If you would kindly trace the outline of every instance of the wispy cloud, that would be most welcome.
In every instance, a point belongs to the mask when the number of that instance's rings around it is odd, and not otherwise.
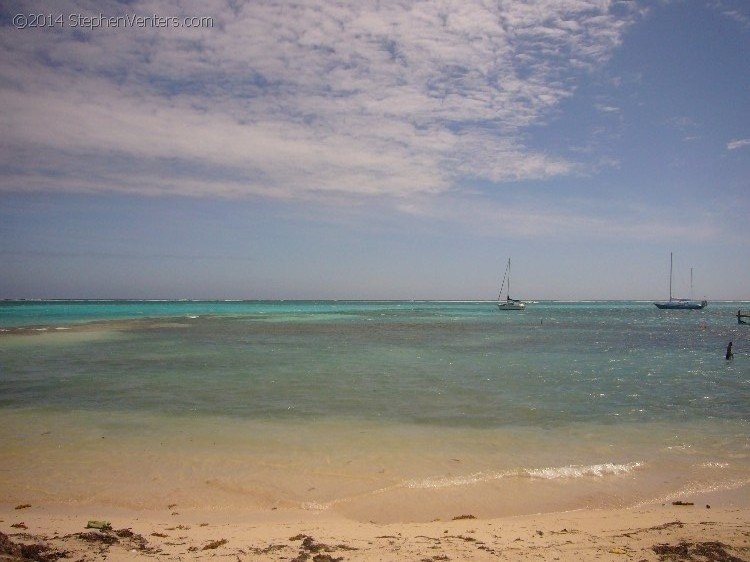
[[[450,193],[417,202],[403,202],[398,206],[401,212],[420,217],[460,226],[461,230],[492,237],[509,236],[533,239],[543,239],[551,236],[557,239],[577,239],[657,241],[673,238],[698,242],[713,238],[718,234],[716,218],[705,212],[696,214],[693,209],[682,207],[681,211],[695,217],[695,222],[688,225],[675,219],[669,211],[620,200],[608,205],[580,199],[561,205],[543,204],[532,202],[515,201],[506,205],[499,205],[488,201],[481,197],[456,197]]]
[[[199,3],[105,2],[92,9],[89,3],[70,1],[55,8],[55,14],[210,16],[215,25],[192,29],[167,28],[73,29],[68,25],[29,29],[0,26],[0,89],[2,145],[0,190],[10,191],[46,190],[235,197],[257,196],[299,200],[365,197],[414,198],[456,191],[469,179],[498,182],[546,178],[575,171],[578,164],[557,155],[534,151],[524,144],[525,128],[543,121],[562,101],[573,94],[580,76],[606,62],[637,13],[628,3],[576,0],[541,0],[533,3],[435,0],[341,3],[323,0],[295,3],[272,0],[238,4],[215,1]],[[31,2],[1,14],[7,23],[14,13],[40,11]]]
[[[715,8],[726,17],[736,22],[745,29],[750,29],[750,17],[743,11],[746,7],[744,0],[713,0],[714,9]]]
[[[743,148],[750,146],[750,139],[740,139],[738,140],[734,140],[727,143],[727,150],[735,150]]]

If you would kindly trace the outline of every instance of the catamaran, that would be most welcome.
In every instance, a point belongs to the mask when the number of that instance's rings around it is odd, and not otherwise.
[[[510,267],[511,263],[509,257],[498,299],[497,305],[499,310],[525,310],[525,304],[518,300],[510,298]],[[505,299],[502,299],[503,290],[505,286],[506,278],[507,280],[507,291]]]
[[[669,294],[669,301],[665,302],[654,302],[655,306],[660,309],[683,310],[697,310],[705,308],[707,305],[707,301],[703,300],[699,302],[688,299],[678,299],[672,297],[672,281],[673,261],[672,254],[670,251],[670,271]],[[692,291],[692,268],[691,270],[691,293]]]

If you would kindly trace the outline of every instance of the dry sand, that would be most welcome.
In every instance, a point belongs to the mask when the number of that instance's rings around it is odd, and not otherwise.
[[[184,511],[177,505],[167,506],[161,511],[131,511],[104,506],[0,505],[0,560],[55,560],[64,552],[64,560],[91,561],[224,559],[229,560],[359,561],[394,560],[433,561],[462,560],[555,560],[565,561],[612,560],[656,561],[663,560],[750,562],[749,490],[745,489],[683,498],[684,506],[668,502],[625,509],[583,510],[491,519],[474,519],[471,513],[456,514],[456,519],[417,523],[407,522],[387,524],[357,522],[336,514],[275,510],[255,512]],[[110,522],[111,530],[85,528],[90,520]]]

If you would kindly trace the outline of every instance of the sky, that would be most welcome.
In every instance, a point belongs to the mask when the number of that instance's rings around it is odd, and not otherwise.
[[[0,5],[0,298],[391,299],[497,299],[508,258],[512,260],[511,297],[523,299],[667,299],[671,251],[674,256],[673,296],[728,300],[750,300],[750,4],[745,0],[357,0],[60,1],[28,2],[9,0]]]

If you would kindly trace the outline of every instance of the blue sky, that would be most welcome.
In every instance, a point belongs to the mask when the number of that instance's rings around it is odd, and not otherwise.
[[[743,0],[620,2],[601,0],[476,1],[458,0],[332,2],[323,0],[220,2],[5,2],[0,10],[0,298],[292,298],[494,299],[508,258],[513,260],[513,297],[527,299],[666,299],[670,251],[675,253],[675,296],[690,296],[690,268],[694,268],[694,298],[750,300],[750,4]],[[184,18],[212,18],[188,29]],[[52,15],[30,27],[34,13]]]

